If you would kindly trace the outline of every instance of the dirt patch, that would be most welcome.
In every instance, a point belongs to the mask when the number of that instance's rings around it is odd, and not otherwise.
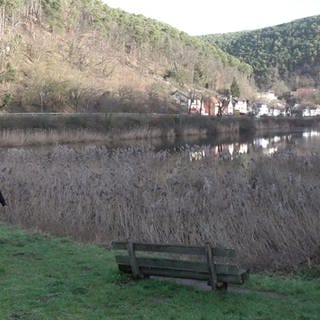
[[[252,289],[245,288],[238,286],[230,286],[229,284],[227,291],[228,292],[243,294],[253,294],[266,297],[277,298],[282,298],[286,297],[286,295],[281,293],[265,291],[260,291]],[[187,279],[180,279],[176,278],[174,279],[170,278],[158,277],[151,277],[158,280],[160,280],[173,281],[178,284],[181,285],[189,286],[201,291],[210,291],[212,290],[211,286],[208,285],[206,281],[202,281]]]
[[[157,296],[154,296],[149,298],[150,301],[156,303],[166,302],[172,300],[172,298],[167,296],[161,295]]]

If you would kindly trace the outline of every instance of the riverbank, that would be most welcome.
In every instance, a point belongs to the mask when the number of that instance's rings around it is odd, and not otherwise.
[[[13,146],[39,144],[103,141],[115,141],[139,139],[155,139],[172,140],[184,137],[215,137],[223,135],[228,135],[238,138],[243,135],[259,133],[276,132],[284,133],[309,128],[319,128],[319,118],[262,118],[258,119],[244,116],[234,117],[216,118],[190,115],[160,114],[129,114],[125,113],[59,114],[29,113],[25,114],[0,114],[1,146]]]
[[[100,246],[92,245],[85,245],[61,238],[56,238],[25,231],[5,225],[0,225],[0,282],[1,286],[0,319],[23,319],[27,320],[54,319],[76,319],[80,320],[127,319],[178,319],[189,320],[200,319],[251,319],[278,320],[318,319],[320,312],[320,289],[319,278],[311,277],[306,278],[306,272],[294,276],[258,275],[251,275],[249,281],[245,283],[243,293],[233,291],[223,294],[215,292],[203,292],[190,287],[178,285],[171,281],[143,280],[136,282],[118,272],[113,253]],[[256,294],[261,291],[271,294]]]

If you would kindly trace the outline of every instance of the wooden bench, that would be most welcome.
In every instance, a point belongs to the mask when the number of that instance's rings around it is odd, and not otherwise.
[[[163,244],[135,243],[131,242],[112,242],[112,248],[122,254],[117,254],[115,258],[120,271],[127,273],[131,273],[135,279],[153,276],[190,279],[206,281],[210,284],[213,290],[218,289],[227,289],[228,284],[243,284],[245,280],[249,275],[249,270],[240,269],[238,265],[225,263],[225,261],[235,256],[235,250],[223,248],[213,248],[208,245],[204,246],[191,246]],[[224,259],[222,263],[217,259]]]

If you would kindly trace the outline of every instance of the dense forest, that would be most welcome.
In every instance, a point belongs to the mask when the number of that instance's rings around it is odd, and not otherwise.
[[[317,87],[320,82],[320,16],[313,16],[288,23],[253,31],[249,31],[225,34],[209,35],[203,37],[211,43],[217,45],[222,49],[248,63],[253,67],[256,84],[262,89],[273,89],[279,93],[299,87]]]
[[[146,111],[159,112],[163,110],[170,111],[170,93],[177,88],[186,91],[199,90],[209,95],[228,90],[233,80],[237,80],[242,96],[251,97],[255,90],[252,70],[251,66],[226,53],[217,46],[197,37],[192,37],[183,32],[157,21],[108,7],[100,0],[0,0],[0,109],[8,112],[21,111],[80,112],[101,111],[141,112]]]

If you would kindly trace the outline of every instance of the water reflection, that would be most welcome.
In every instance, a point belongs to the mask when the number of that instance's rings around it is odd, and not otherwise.
[[[177,153],[188,150],[189,158],[190,161],[197,161],[209,157],[213,159],[233,159],[243,155],[257,153],[268,156],[274,154],[275,152],[288,149],[293,150],[300,154],[304,154],[308,152],[320,152],[320,131],[316,130],[308,130],[310,131],[299,132],[288,134],[282,134],[258,136],[244,136],[238,137],[222,136],[206,138],[186,137],[180,138],[183,140],[167,139],[137,140],[126,140],[115,142],[107,142],[78,143],[66,144],[70,148],[87,152],[88,149],[96,150],[97,146],[105,147],[111,151],[120,149],[135,148],[143,150],[151,146],[155,153],[165,151],[171,153]],[[34,150],[38,153],[45,153],[50,152],[60,144],[50,145],[46,144],[35,146],[31,146],[15,147],[11,148],[5,147],[0,148],[4,150],[15,150],[16,153],[20,150]]]
[[[301,133],[297,133],[286,135],[277,135],[269,137],[254,137],[251,141],[245,142],[219,143],[215,145],[195,146],[192,149],[189,153],[190,162],[203,159],[209,157],[213,159],[229,159],[231,160],[245,154],[259,153],[266,156],[270,156],[279,151],[293,148],[299,151],[307,149],[309,147],[314,150],[309,151],[320,151],[315,149],[316,145],[320,149],[320,131],[308,131]]]
[[[319,137],[320,135],[320,131],[309,131],[307,132],[303,132],[303,134],[302,134],[304,138],[306,138]]]

